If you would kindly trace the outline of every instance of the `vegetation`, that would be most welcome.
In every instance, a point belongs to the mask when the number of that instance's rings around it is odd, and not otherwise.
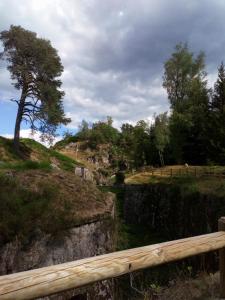
[[[43,145],[31,139],[21,139],[20,152],[20,156],[15,152],[13,146],[13,141],[2,137],[0,137],[0,152],[1,158],[0,169],[9,169],[20,170],[33,169],[52,170],[52,163],[59,168],[66,171],[70,171],[74,172],[74,168],[76,165],[80,165],[78,162],[71,158],[64,155],[53,149],[48,149]],[[21,153],[24,156],[21,159]]]
[[[98,122],[91,125],[87,122],[83,121],[77,134],[66,139],[58,143],[57,147],[63,146],[72,141],[87,141],[89,147],[95,148],[100,144],[109,143],[111,147],[116,155],[118,160],[127,161],[130,169],[141,167],[146,165],[161,166],[171,164],[213,165],[214,164],[221,165],[225,164],[225,131],[224,127],[225,117],[225,69],[222,62],[218,70],[218,77],[213,90],[208,88],[207,83],[207,75],[205,71],[205,62],[204,53],[202,52],[195,56],[189,49],[187,45],[181,43],[176,46],[174,51],[171,56],[165,63],[164,67],[163,86],[167,91],[170,104],[171,112],[169,116],[166,112],[155,117],[154,122],[150,124],[143,120],[138,121],[136,125],[127,124],[123,124],[120,131],[113,127],[112,118],[108,117],[107,121],[103,122]]]
[[[67,124],[70,120],[65,117],[62,101],[64,93],[60,88],[62,83],[58,78],[64,70],[56,50],[51,45],[50,41],[37,37],[36,33],[26,30],[19,26],[15,26],[11,25],[10,29],[1,32],[0,36],[4,49],[0,56],[8,62],[8,69],[10,72],[14,87],[22,92],[19,99],[12,99],[18,106],[14,135],[14,148],[19,153],[19,143],[21,122],[25,121],[30,124],[32,130],[39,130],[42,134],[43,139],[50,139],[55,133],[56,129],[59,124]]]
[[[48,173],[44,170],[39,170],[20,170],[20,172],[14,171],[0,172],[0,245],[4,244],[9,241],[13,240],[15,236],[22,241],[24,240],[28,242],[33,236],[39,232],[50,233],[57,233],[61,231],[92,220],[98,219],[100,214],[102,216],[109,214],[105,196],[91,183],[88,185],[76,176],[62,171],[60,172]]]

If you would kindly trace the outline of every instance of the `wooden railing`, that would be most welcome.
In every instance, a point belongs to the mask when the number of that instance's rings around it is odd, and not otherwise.
[[[0,299],[7,300],[31,299],[61,292],[71,289],[76,288],[99,281],[115,277],[138,270],[151,267],[186,258],[192,256],[220,249],[219,253],[220,259],[220,287],[221,297],[225,297],[225,217],[219,219],[219,231],[214,233],[198,236],[147,246],[143,247],[126,250],[61,264],[42,268],[4,276],[0,276]]]
[[[223,171],[217,170],[211,167],[205,167],[199,168],[201,167],[196,167],[190,166],[192,167],[170,168],[169,167],[163,168],[158,168],[146,167],[142,168],[140,172],[145,172],[152,176],[162,176],[169,177],[186,176],[203,177],[201,176],[215,177],[224,178],[225,176],[225,172]]]

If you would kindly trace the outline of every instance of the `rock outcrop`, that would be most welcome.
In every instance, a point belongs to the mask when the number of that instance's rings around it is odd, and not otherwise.
[[[35,232],[31,240],[25,243],[16,238],[12,241],[6,244],[0,248],[0,273],[1,275],[13,273],[62,263],[102,254],[114,251],[114,206],[111,206],[111,216],[109,213],[104,219],[104,216],[95,221],[85,224],[54,234],[48,234],[41,232]],[[89,287],[69,291],[59,294],[43,298],[44,299],[55,299],[59,300],[70,299],[89,299],[104,299],[109,300],[113,299],[113,285],[111,280],[100,282]],[[114,197],[111,193],[109,197]]]

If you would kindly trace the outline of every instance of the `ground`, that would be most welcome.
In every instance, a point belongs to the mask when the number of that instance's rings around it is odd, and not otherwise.
[[[214,274],[201,274],[194,279],[181,278],[171,282],[169,287],[153,287],[148,295],[146,295],[146,299],[153,300],[194,300],[219,300],[219,272]]]
[[[112,212],[113,199],[107,196],[97,189],[93,183],[83,180],[74,174],[75,166],[80,165],[77,161],[60,153],[56,150],[50,149],[30,139],[23,139],[21,145],[23,157],[18,156],[13,150],[12,144],[12,140],[0,137],[0,244],[7,242],[19,235],[23,236],[27,236],[31,235],[33,230],[39,229],[48,232],[55,232],[100,219],[105,217]]]
[[[77,161],[69,157],[64,155],[56,150],[47,148],[41,144],[31,139],[21,139],[21,156],[19,156],[14,152],[13,147],[13,142],[11,139],[7,139],[0,136],[0,169],[33,169],[37,168],[44,169],[49,169],[53,167],[64,170],[74,172],[74,167],[77,165],[81,165]]]

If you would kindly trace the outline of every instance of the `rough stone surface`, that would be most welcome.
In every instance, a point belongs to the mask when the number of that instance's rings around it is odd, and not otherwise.
[[[34,238],[29,243],[25,244],[16,239],[12,242],[5,245],[0,249],[0,274],[2,275],[53,265],[106,253],[114,250],[114,236],[112,219],[109,218],[104,220],[94,222],[77,227],[60,233],[56,236],[54,236],[37,232]],[[104,281],[80,290],[75,290],[49,297],[41,298],[42,299],[55,299],[60,300],[69,299],[73,296],[79,294],[86,294],[85,299],[113,299],[113,288],[112,281],[108,280],[109,281]],[[112,215],[115,213],[112,209]]]

